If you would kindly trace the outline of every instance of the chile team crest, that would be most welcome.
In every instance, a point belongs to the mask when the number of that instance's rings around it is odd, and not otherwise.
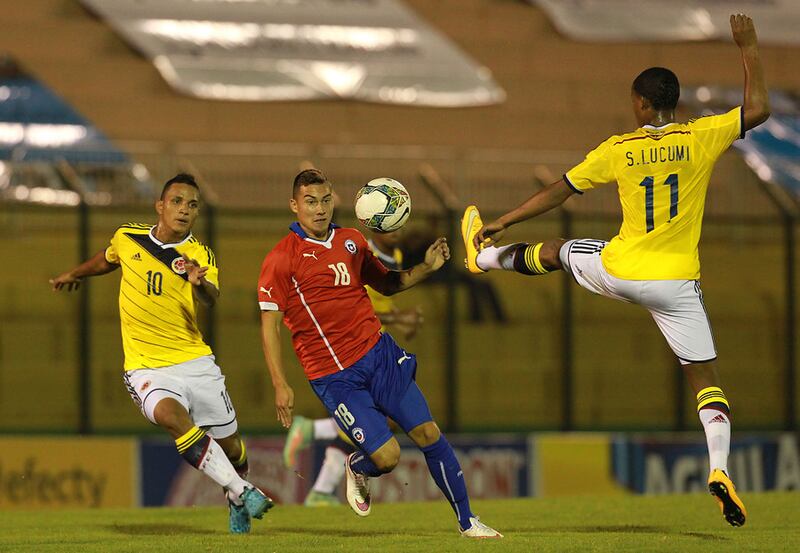
[[[172,261],[171,266],[172,270],[177,274],[182,275],[186,273],[185,263],[185,259],[182,257],[177,257]]]
[[[356,427],[352,429],[352,435],[356,442],[360,444],[363,444],[365,440],[365,434],[362,428],[358,427]]]
[[[357,246],[353,240],[349,239],[345,241],[345,249],[352,254],[356,254],[357,252]]]

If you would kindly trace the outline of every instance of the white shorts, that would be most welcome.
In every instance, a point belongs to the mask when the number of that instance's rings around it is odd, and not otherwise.
[[[147,419],[156,424],[153,414],[153,409],[160,400],[166,398],[174,399],[184,406],[197,426],[204,429],[212,438],[225,438],[235,433],[238,427],[235,411],[225,386],[225,379],[212,354],[171,366],[154,369],[138,369],[125,372],[124,377],[126,386],[132,398]]]
[[[607,243],[601,240],[580,239],[567,241],[559,252],[560,259],[566,271],[571,274],[578,284],[594,293],[622,301],[641,305],[649,311],[669,345],[682,364],[709,362],[715,360],[717,355],[709,319],[703,303],[702,293],[698,280],[628,280],[616,278],[607,272],[602,262],[600,253]]]

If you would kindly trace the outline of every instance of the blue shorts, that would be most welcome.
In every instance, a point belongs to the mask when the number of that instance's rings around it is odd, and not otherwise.
[[[385,418],[390,417],[406,432],[422,424],[433,420],[426,401],[415,381],[417,363],[415,355],[407,353],[399,347],[389,334],[383,334],[378,342],[358,361],[344,370],[310,381],[312,388],[341,428],[359,448],[371,455],[393,436]]]

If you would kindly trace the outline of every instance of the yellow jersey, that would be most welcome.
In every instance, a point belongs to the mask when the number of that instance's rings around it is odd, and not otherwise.
[[[623,215],[620,231],[601,252],[601,259],[606,270],[614,277],[631,280],[699,279],[700,275],[698,244],[700,238],[706,193],[712,170],[717,159],[736,139],[744,136],[742,108],[738,107],[725,114],[698,118],[686,124],[671,123],[660,127],[645,126],[627,134],[612,136],[587,155],[586,160],[563,175],[565,182],[579,193],[601,184],[616,182]]]
[[[201,266],[209,266],[205,278],[218,288],[218,270],[213,252],[194,238],[191,234],[178,243],[164,244],[155,238],[152,225],[131,223],[121,226],[114,234],[105,252],[107,262],[120,265],[122,270],[119,299],[122,339],[125,359],[124,366],[126,371],[144,368],[157,368],[173,365],[211,354],[211,349],[203,340],[197,321],[196,301],[185,271],[183,257],[196,260]]]
[[[400,270],[402,267],[402,253],[400,249],[395,248],[391,256],[379,250],[371,240],[367,240],[371,250],[384,266],[391,270]],[[372,304],[374,311],[378,314],[391,312],[394,308],[394,302],[392,298],[381,294],[368,286],[365,286],[369,298]],[[381,330],[386,330],[383,326]]]

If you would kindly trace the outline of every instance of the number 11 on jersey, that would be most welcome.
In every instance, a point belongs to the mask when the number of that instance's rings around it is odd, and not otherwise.
[[[654,228],[654,210],[653,206],[654,198],[654,179],[651,175],[644,178],[640,185],[645,187],[645,203],[646,225],[646,232],[651,232]],[[670,186],[670,222],[678,213],[678,201],[679,197],[678,184],[678,174],[670,174],[663,184]]]

